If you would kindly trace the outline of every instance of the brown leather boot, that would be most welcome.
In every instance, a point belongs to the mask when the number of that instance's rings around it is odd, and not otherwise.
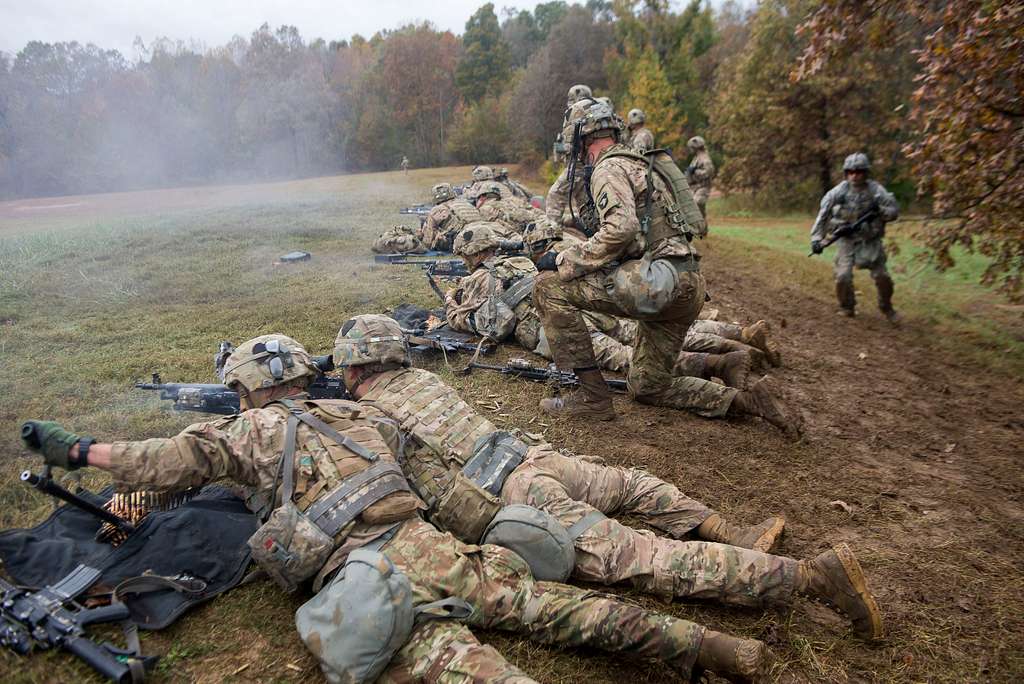
[[[855,313],[856,297],[852,281],[840,280],[835,283],[836,294],[839,305],[837,313],[849,317],[854,317]]]
[[[721,378],[728,387],[744,389],[751,366],[751,357],[746,351],[736,351],[723,354],[708,354],[705,369],[708,376]]]
[[[703,539],[768,553],[782,533],[785,525],[785,520],[781,517],[771,517],[756,525],[747,527],[733,526],[715,512],[697,528],[697,535]]]
[[[768,376],[764,376],[746,391],[742,391],[737,394],[729,408],[729,412],[735,414],[745,414],[761,417],[782,431],[791,438],[798,438],[801,433],[799,421],[787,415],[781,402],[777,397],[778,393],[772,390],[771,382]]]
[[[771,325],[766,321],[760,320],[742,329],[741,334],[741,339],[744,343],[757,349],[763,352],[769,364],[776,367],[781,365],[781,354],[775,345],[770,341],[769,336],[771,332]]]
[[[863,572],[849,545],[842,543],[810,560],[799,561],[797,573],[797,592],[818,600],[843,613],[852,621],[854,630],[861,637],[869,640],[881,638],[883,631],[881,615],[876,602],[869,589]]]
[[[890,276],[884,275],[875,280],[878,297],[878,305],[880,310],[890,323],[897,324],[903,319],[899,313],[894,310],[892,303],[892,297],[894,293],[894,284]]]
[[[768,668],[769,654],[766,645],[761,641],[736,637],[706,629],[698,652],[694,675],[700,676],[706,670],[734,682],[760,682],[765,680]]]
[[[614,420],[616,415],[612,401],[611,394],[600,370],[596,368],[574,369],[581,385],[567,397],[544,398],[540,403],[541,412],[553,415],[563,414],[579,418],[607,421]]]

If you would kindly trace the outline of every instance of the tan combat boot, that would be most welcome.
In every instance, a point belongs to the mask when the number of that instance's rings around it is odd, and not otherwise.
[[[772,548],[782,533],[785,525],[785,519],[781,517],[771,517],[756,525],[745,527],[735,526],[729,523],[717,513],[707,518],[696,530],[698,537],[711,541],[722,543],[766,553]]]
[[[798,593],[821,601],[845,614],[852,622],[855,633],[868,640],[879,639],[883,634],[882,619],[876,601],[868,589],[866,578],[849,545],[842,543],[810,560],[799,561],[796,584]]]
[[[765,680],[768,668],[769,654],[766,645],[761,641],[736,637],[706,629],[699,650],[694,674],[698,676],[706,670],[734,682],[760,682]]]
[[[708,354],[705,365],[707,376],[721,378],[727,386],[741,389],[745,387],[747,377],[751,367],[751,357],[746,351],[734,351],[723,354]]]
[[[600,370],[595,368],[574,370],[581,385],[567,397],[544,398],[540,403],[541,412],[554,415],[563,414],[573,417],[606,421],[615,420],[616,414],[612,401],[611,394]]]
[[[729,408],[729,412],[735,414],[745,414],[761,417],[782,431],[791,438],[798,438],[801,433],[799,422],[795,419],[788,416],[784,410],[781,402],[772,391],[769,378],[764,376],[750,388],[737,394]]]
[[[751,325],[743,328],[741,332],[741,340],[746,344],[763,352],[769,364],[776,367],[781,366],[781,354],[775,345],[768,339],[771,332],[771,326],[767,321],[759,320]]]

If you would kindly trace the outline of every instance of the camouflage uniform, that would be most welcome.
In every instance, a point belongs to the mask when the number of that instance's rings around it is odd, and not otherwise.
[[[513,233],[517,240],[528,224],[544,216],[543,212],[516,199],[499,199],[487,198],[477,207],[484,220],[496,222],[505,227],[507,232]]]
[[[648,237],[641,231],[640,218],[648,191],[647,163],[615,154],[625,147],[617,145],[605,150],[596,162],[590,185],[600,217],[600,230],[585,242],[562,251],[557,258],[557,272],[544,272],[537,278],[533,298],[542,319],[556,364],[567,369],[596,367],[594,353],[582,314],[585,310],[638,320],[636,345],[627,381],[630,393],[639,402],[690,410],[709,417],[724,417],[738,390],[693,377],[673,377],[673,369],[689,328],[704,304],[705,282],[698,269],[699,253],[682,234],[659,238],[655,244],[648,244]],[[671,193],[658,174],[652,174],[652,227],[670,221],[664,206]],[[666,302],[647,301],[651,295],[647,280],[659,277],[674,283]]]
[[[484,220],[478,210],[471,204],[460,196],[433,206],[427,215],[423,224],[420,229],[421,240],[429,249],[441,251],[450,251],[454,236],[470,222]]]
[[[551,513],[567,528],[588,519],[574,541],[576,549],[575,578],[605,584],[628,580],[642,590],[666,596],[690,596],[749,606],[788,601],[794,592],[795,560],[722,544],[671,539],[631,528],[600,514],[629,514],[674,537],[684,537],[714,512],[651,474],[638,469],[606,466],[594,458],[567,456],[544,442],[528,448],[525,460],[508,475],[499,494],[503,504],[527,504]],[[432,373],[423,369],[401,368],[370,375],[359,384],[360,403],[397,422],[401,432],[408,435],[403,468],[415,490],[428,502],[439,500],[472,453],[474,442],[498,429]]]
[[[855,267],[869,270],[878,290],[879,309],[888,314],[892,312],[891,300],[893,288],[892,280],[886,266],[887,258],[882,240],[885,233],[885,224],[898,218],[899,210],[895,198],[880,183],[867,178],[860,188],[846,179],[832,189],[821,199],[820,210],[811,231],[811,241],[822,241],[831,229],[846,223],[852,223],[874,206],[878,206],[879,216],[854,235],[838,239],[835,244],[834,274],[841,307],[852,311],[856,303],[853,287],[853,271]]]
[[[382,254],[399,253],[424,253],[427,249],[413,230],[405,226],[394,226],[393,228],[379,235],[370,246],[373,252]]]
[[[706,206],[712,187],[712,182],[716,174],[716,169],[707,150],[703,138],[697,136],[688,141],[688,147],[696,152],[686,171],[688,181],[693,192],[694,199],[702,214],[706,219]]]
[[[646,126],[642,126],[632,131],[631,129],[628,144],[637,152],[642,154],[654,148],[654,140],[653,133]]]
[[[495,177],[495,181],[499,183],[510,190],[515,197],[523,200],[528,203],[532,197],[532,193],[524,186],[513,179],[509,178],[507,169],[502,169]]]
[[[521,632],[540,642],[570,646],[586,645],[662,659],[685,675],[693,665],[705,630],[694,623],[663,616],[587,591],[555,583],[535,581],[523,559],[501,547],[467,545],[417,518],[414,509],[380,551],[412,582],[415,606],[451,596],[467,598],[474,608],[467,621],[470,626]],[[268,500],[279,470],[289,409],[279,403],[219,420],[191,425],[174,438],[114,443],[112,454],[114,484],[120,489],[176,490],[226,477],[252,489],[251,503]],[[395,657],[379,681],[406,682],[413,680],[453,682],[476,681],[527,682],[531,679],[503,659],[495,649],[481,645],[466,627],[453,620],[422,623]],[[327,488],[321,485],[322,478],[337,482],[348,465],[359,457],[300,422],[297,431],[295,503],[306,511]],[[315,410],[337,430],[371,452],[393,461],[391,452],[376,423],[366,419],[364,408],[346,401],[305,402],[298,398],[305,408]],[[396,523],[370,523],[365,513],[336,535],[337,548],[318,577],[318,584],[330,570],[341,566],[349,554],[390,530]],[[301,635],[317,656],[329,660],[319,645],[317,633]],[[321,591],[330,592],[330,579]]]

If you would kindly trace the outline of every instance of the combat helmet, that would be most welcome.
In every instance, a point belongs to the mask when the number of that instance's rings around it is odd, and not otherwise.
[[[704,139],[700,136],[692,136],[687,142],[687,147],[691,152],[695,152],[706,148],[706,143]]]
[[[318,372],[310,356],[300,343],[289,337],[279,334],[269,334],[252,339],[238,346],[227,359],[224,366],[223,381],[226,386],[236,391],[242,389],[246,392],[282,385],[303,378],[313,378]]]
[[[481,165],[475,167],[471,173],[473,180],[478,182],[483,181],[492,180],[494,177],[494,170],[490,167]]]
[[[450,183],[440,183],[432,186],[432,193],[435,203],[438,204],[455,198],[455,193]]]
[[[577,102],[585,98],[592,98],[592,90],[588,85],[578,84],[569,88],[567,95],[567,108],[570,107]]]
[[[563,140],[572,141],[578,125],[581,138],[599,133],[603,131],[610,135],[617,135],[624,127],[623,121],[614,113],[614,109],[607,103],[591,99],[584,99],[573,105],[567,113],[565,126],[563,130]]]
[[[638,108],[631,109],[627,116],[627,121],[630,126],[636,126],[645,123],[646,117],[644,111]]]
[[[844,161],[843,168],[843,172],[856,171],[861,170],[866,172],[870,170],[870,164],[867,154],[860,152],[859,152],[848,155]]]
[[[336,368],[343,368],[359,366],[374,366],[379,370],[411,365],[411,357],[407,341],[399,324],[392,318],[379,314],[364,314],[349,319],[341,326],[335,341],[333,359]]]
[[[539,252],[544,250],[551,241],[556,241],[562,239],[564,233],[563,228],[559,223],[548,217],[544,217],[528,224],[523,234],[523,242],[530,252]]]
[[[491,195],[500,199],[502,196],[502,186],[498,182],[491,180],[476,183],[476,186],[470,198],[474,203],[481,197]]]
[[[496,231],[499,227],[495,223],[486,221],[476,221],[468,224],[463,230],[458,233],[453,242],[453,253],[462,257],[472,256],[490,249],[497,249],[502,242]]]

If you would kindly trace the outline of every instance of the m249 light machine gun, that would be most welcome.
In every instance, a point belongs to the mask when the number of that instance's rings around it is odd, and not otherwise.
[[[525,358],[514,358],[507,361],[505,365],[498,365],[484,364],[472,361],[459,372],[463,375],[469,375],[475,368],[517,377],[537,382],[551,383],[560,388],[575,388],[579,386],[579,378],[571,371],[558,370],[553,364],[545,368],[531,365]],[[626,392],[627,388],[624,380],[606,378],[606,383],[611,390],[619,392]]]

